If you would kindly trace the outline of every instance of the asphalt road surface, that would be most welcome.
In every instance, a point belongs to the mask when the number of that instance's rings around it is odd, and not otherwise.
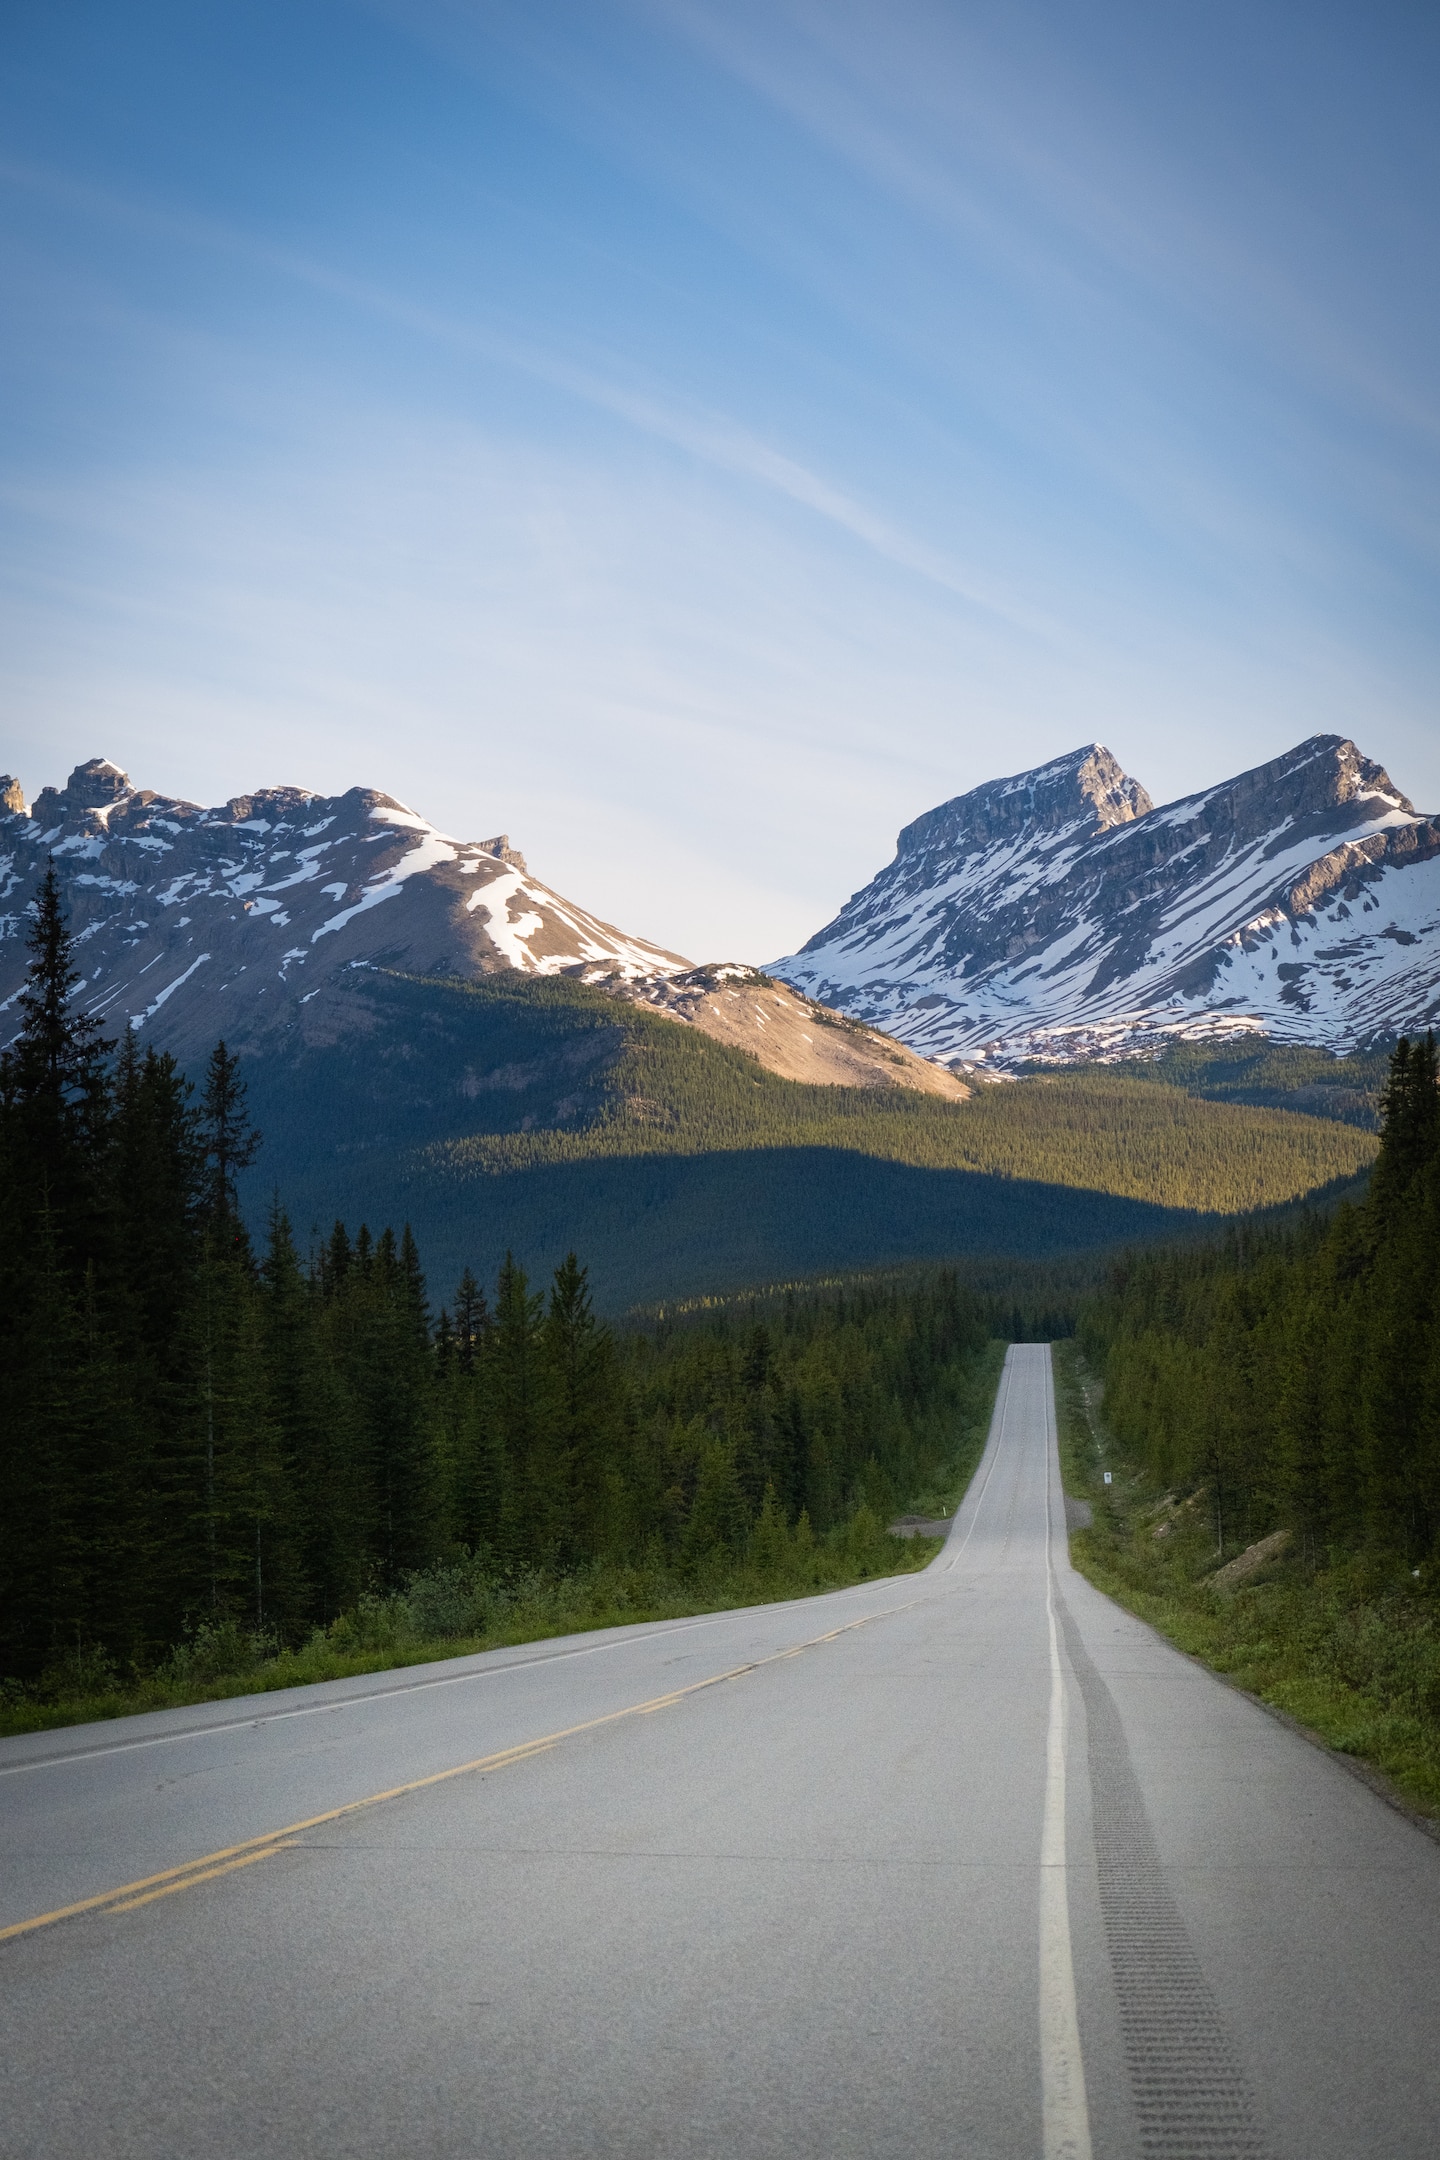
[[[8,2157],[537,2160],[609,2155],[747,2160],[1273,2155],[1275,2160],[1431,2160],[1440,2147],[1440,1848],[1339,1765],[1106,1602],[1068,1568],[1046,1349],[1011,1350],[985,1458],[943,1553],[925,1573],[799,1603],[589,1636],[352,1682],[0,1743],[0,2150]]]

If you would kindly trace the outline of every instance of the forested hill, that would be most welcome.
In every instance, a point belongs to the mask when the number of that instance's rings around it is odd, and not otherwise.
[[[1137,1078],[1217,1102],[1283,1110],[1351,1123],[1369,1132],[1378,1128],[1380,1098],[1388,1075],[1389,1057],[1386,1051],[1357,1052],[1342,1058],[1318,1047],[1276,1043],[1253,1033],[1218,1042],[1172,1044],[1158,1059],[1129,1062],[1124,1069]]]
[[[1396,1049],[1382,1101],[1381,1149],[1364,1202],[1282,1233],[1233,1230],[1217,1245],[1132,1258],[1085,1320],[1084,1336],[1103,1368],[1109,1424],[1158,1485],[1204,1493],[1218,1546],[1225,1550],[1283,1528],[1312,1565],[1355,1554],[1435,1584],[1440,1563],[1440,1113],[1433,1037]]]
[[[1126,1069],[1086,1068],[983,1087],[968,1101],[942,1101],[913,1092],[808,1085],[779,1078],[741,1051],[572,981],[504,975],[470,986],[364,969],[346,983],[346,1023],[245,1064],[253,1104],[268,1141],[243,1190],[257,1221],[277,1183],[303,1231],[336,1213],[411,1222],[433,1264],[451,1280],[477,1252],[512,1248],[534,1268],[553,1269],[573,1243],[589,1256],[598,1300],[609,1309],[815,1273],[987,1252],[1036,1255],[1185,1234],[1203,1216],[1285,1204],[1363,1171],[1376,1144],[1365,1129],[1246,1100],[1211,1101],[1199,1086],[1167,1084]]]

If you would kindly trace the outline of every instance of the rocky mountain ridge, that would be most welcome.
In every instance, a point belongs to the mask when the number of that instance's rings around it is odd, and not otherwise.
[[[933,1059],[996,1064],[1140,1054],[1169,1042],[1254,1032],[1346,1052],[1440,1019],[1440,821],[1421,812],[1351,740],[1316,735],[1275,761],[1160,808],[1098,743],[1032,771],[983,785],[928,812],[900,832],[895,859],[799,951],[769,965],[798,990],[887,1031]]]
[[[749,1052],[781,1077],[814,1084],[877,1087],[901,1086],[956,1100],[966,1097],[972,1090],[945,1065],[923,1057],[887,1035],[803,996],[765,973],[733,964],[718,964],[664,976],[616,978],[605,985],[626,1000],[697,1027],[714,1038]]]
[[[48,862],[57,867],[83,980],[77,999],[114,1035],[127,1025],[191,1061],[223,1034],[242,1053],[367,1036],[377,1027],[373,1002],[358,994],[366,969],[465,982],[510,970],[532,975],[568,975],[742,1048],[784,1076],[851,1086],[911,1087],[954,1097],[969,1092],[959,1076],[736,965],[694,970],[683,957],[598,919],[537,880],[504,834],[472,843],[454,840],[391,796],[361,787],[331,798],[293,787],[263,789],[211,809],[134,787],[122,769],[98,757],[76,768],[64,788],[44,787],[28,810],[19,781],[0,775],[0,1042],[4,1039],[25,974],[27,914]]]
[[[24,972],[26,909],[49,860],[59,874],[84,981],[78,999],[113,1032],[126,1023],[188,1056],[224,1033],[246,1046],[299,1022],[310,999],[350,968],[383,965],[408,973],[475,978],[505,967],[546,974],[584,966],[647,975],[684,966],[680,957],[601,922],[534,879],[504,834],[471,844],[454,841],[392,797],[363,787],[329,799],[298,788],[270,788],[210,809],[134,787],[119,768],[97,758],[77,768],[64,789],[44,788],[30,809],[13,808],[0,819],[0,1010],[9,1011]]]

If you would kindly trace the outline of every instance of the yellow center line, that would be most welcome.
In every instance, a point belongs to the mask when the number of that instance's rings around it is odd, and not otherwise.
[[[239,1857],[196,1872],[188,1872],[179,1879],[119,1903],[107,1903],[106,1912],[128,1912],[197,1883],[214,1879],[269,1857],[272,1853],[291,1848],[295,1840],[277,1839]]]
[[[668,1708],[697,1693],[801,1654],[879,1619],[914,1608],[920,1598],[857,1619],[801,1643],[649,1699],[471,1761],[380,1791],[138,1880],[0,1929],[1,1942],[85,1913],[132,1911],[161,1897],[249,1865],[294,1842],[299,1833],[343,1819],[358,1812],[462,1776],[504,1768],[546,1751],[563,1741],[635,1717]]]

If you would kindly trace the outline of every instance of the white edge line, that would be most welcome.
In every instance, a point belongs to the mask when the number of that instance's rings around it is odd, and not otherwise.
[[[1066,1694],[1055,1613],[1055,1580],[1052,1550],[1053,1369],[1047,1347],[1044,1375],[1046,1473],[1045,1480],[1045,1556],[1050,1685],[1045,1794],[1040,1857],[1039,1937],[1039,2012],[1044,2160],[1092,2160],[1069,1919],[1066,1832]]]

